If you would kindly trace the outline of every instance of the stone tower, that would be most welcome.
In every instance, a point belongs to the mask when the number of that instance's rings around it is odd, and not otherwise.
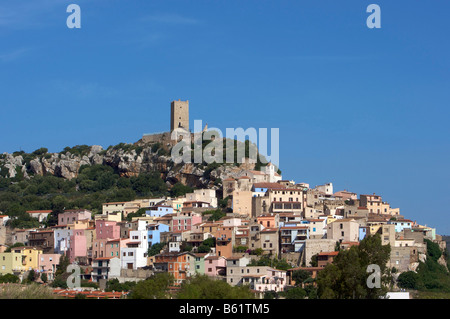
[[[177,101],[172,101],[171,104],[171,129],[170,127],[171,132],[175,129],[180,127],[185,129],[189,131],[189,102],[188,100],[184,101],[179,100]]]

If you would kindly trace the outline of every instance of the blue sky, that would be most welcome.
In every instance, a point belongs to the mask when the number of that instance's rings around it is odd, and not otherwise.
[[[280,128],[280,166],[284,178],[316,185],[333,182],[336,190],[346,189],[360,194],[377,193],[408,218],[435,227],[440,234],[450,234],[450,224],[448,216],[450,145],[449,111],[450,85],[449,3],[444,1],[370,1],[194,0],[190,1],[98,0],[3,0],[0,4],[0,95],[1,125],[0,152],[32,151],[43,146],[56,153],[68,146],[83,144],[108,146],[123,142],[135,142],[145,133],[169,130],[169,101],[180,99],[190,101],[191,126],[195,118],[223,130],[228,127]],[[80,5],[82,12],[82,29],[68,29],[66,8],[71,2]],[[381,6],[381,29],[368,29],[366,8],[371,2]]]

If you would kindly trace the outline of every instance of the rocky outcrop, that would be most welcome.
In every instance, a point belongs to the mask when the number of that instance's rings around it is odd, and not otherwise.
[[[82,166],[87,165],[106,165],[112,167],[119,175],[130,177],[146,172],[158,171],[168,184],[173,184],[180,182],[186,185],[197,187],[203,187],[218,188],[220,181],[229,176],[239,176],[246,167],[244,164],[239,167],[231,165],[223,165],[205,173],[205,169],[202,165],[190,163],[175,164],[169,155],[162,155],[156,150],[152,150],[152,145],[138,146],[131,144],[123,144],[123,147],[111,147],[106,150],[101,146],[95,145],[79,154],[75,152],[48,153],[34,157],[30,154],[14,155],[6,153],[0,155],[0,173],[4,176],[14,178],[19,170],[27,178],[34,175],[52,175],[70,180],[77,177]]]

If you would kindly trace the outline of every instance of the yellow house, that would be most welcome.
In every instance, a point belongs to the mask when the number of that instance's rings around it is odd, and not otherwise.
[[[18,254],[20,254],[20,264],[18,269],[15,270],[20,271],[24,271],[22,272],[28,271],[32,269],[36,270],[38,269],[38,265],[39,259],[38,261],[39,254],[40,254],[44,253],[42,249],[38,249],[35,247],[24,246],[20,247],[16,247],[12,248],[12,252]]]
[[[173,200],[169,201],[169,204],[171,201],[171,205],[173,208],[174,212],[181,212],[182,208],[183,208],[183,204],[186,200],[186,198],[182,197],[178,197],[180,198],[172,199]]]
[[[22,266],[22,255],[21,253],[9,252],[3,252],[5,253],[0,253],[0,275],[11,274],[16,270],[20,269]]]

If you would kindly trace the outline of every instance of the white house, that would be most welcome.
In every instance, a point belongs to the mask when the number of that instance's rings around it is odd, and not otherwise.
[[[148,244],[148,232],[145,221],[138,220],[138,230],[130,231],[129,242],[126,243],[127,247],[121,248],[121,268],[130,269],[135,269],[147,266]]]

